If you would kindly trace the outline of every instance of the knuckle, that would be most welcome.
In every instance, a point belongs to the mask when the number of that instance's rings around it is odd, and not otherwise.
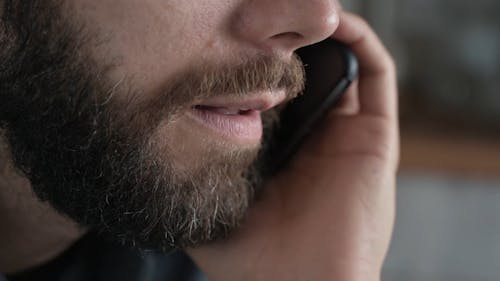
[[[370,29],[371,31],[371,28],[369,24],[366,20],[366,19],[361,16],[357,14],[351,14],[351,15],[354,19],[356,21],[364,28],[362,29]]]
[[[388,52],[387,52],[385,64],[388,72],[392,74],[397,72],[397,65],[395,60],[393,56]]]
[[[397,70],[397,66],[395,61],[391,54],[387,51],[385,49],[381,56],[380,54],[379,61],[379,65],[376,69],[375,74],[382,76],[386,76],[391,77],[396,76]]]

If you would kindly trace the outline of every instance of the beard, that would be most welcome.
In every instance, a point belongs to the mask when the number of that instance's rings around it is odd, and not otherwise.
[[[219,96],[244,96],[248,93],[270,89],[286,89],[289,99],[295,96],[303,89],[304,77],[302,65],[296,56],[288,63],[276,58],[262,56],[233,64],[199,63],[172,77],[161,92],[151,94],[147,100],[137,98],[140,92],[131,88],[119,90],[106,76],[110,67],[94,61],[86,50],[86,38],[92,38],[85,28],[69,21],[62,14],[63,7],[58,1],[36,0],[32,1],[5,1],[0,30],[0,58],[3,62],[0,66],[0,125],[14,165],[22,175],[30,180],[33,190],[41,200],[47,201],[57,210],[82,225],[111,236],[118,241],[141,248],[167,251],[175,247],[194,247],[224,238],[241,223],[261,184],[259,156],[260,147],[245,148],[207,143],[195,158],[198,164],[181,167],[178,160],[182,158],[181,143],[167,142],[170,126],[180,114],[204,99]],[[265,140],[277,119],[277,110],[271,110],[262,114]]]

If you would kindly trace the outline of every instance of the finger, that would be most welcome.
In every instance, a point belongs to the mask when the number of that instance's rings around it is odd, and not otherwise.
[[[397,115],[397,93],[395,67],[392,58],[377,36],[364,20],[359,17],[345,12],[341,14],[341,22],[339,28],[333,36],[336,39],[348,45],[354,52],[358,58],[360,66],[359,89],[359,95],[360,113],[381,116],[395,119]]]
[[[341,99],[338,105],[332,110],[332,114],[337,115],[355,115],[359,113],[360,108],[358,94],[358,81],[355,81],[347,90]]]

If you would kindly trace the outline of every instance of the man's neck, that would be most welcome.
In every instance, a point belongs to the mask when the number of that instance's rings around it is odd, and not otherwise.
[[[57,213],[49,204],[39,201],[33,192],[28,180],[16,174],[12,168],[0,157],[0,272],[6,274],[21,272],[45,263],[55,258],[68,248],[86,232],[69,219]]]

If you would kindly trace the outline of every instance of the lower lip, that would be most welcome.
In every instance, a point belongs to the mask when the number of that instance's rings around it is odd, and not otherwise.
[[[193,108],[191,111],[191,115],[205,126],[213,130],[224,137],[227,138],[238,141],[249,142],[260,142],[263,132],[263,126],[260,112],[253,110],[247,112],[243,114],[235,115],[227,115],[216,112],[210,110]]]

